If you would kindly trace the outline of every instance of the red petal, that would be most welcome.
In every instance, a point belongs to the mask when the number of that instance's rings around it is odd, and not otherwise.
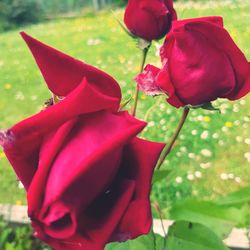
[[[238,99],[246,95],[250,90],[250,65],[245,56],[242,52],[237,46],[226,30],[213,24],[200,22],[186,24],[187,28],[197,31],[204,35],[210,42],[214,44],[214,46],[220,49],[228,56],[230,60],[235,73],[236,83],[236,87],[229,95],[224,97],[229,99],[234,100]]]
[[[119,106],[119,99],[104,95],[98,92],[84,79],[80,85],[64,99],[58,103],[35,115],[13,126],[8,132],[10,140],[5,142],[4,147],[5,152],[8,158],[15,170],[18,176],[27,189],[38,166],[39,152],[39,148],[43,136],[58,128],[64,123],[78,116],[79,115],[94,112],[105,109],[117,110]]]
[[[120,155],[124,144],[139,133],[145,126],[146,124],[133,118],[125,112],[114,114],[106,112],[100,112],[92,115],[80,117],[74,128],[68,136],[68,140],[64,145],[51,167],[50,172],[45,189],[45,195],[44,206],[47,206],[57,198],[64,194],[64,198],[65,203],[69,199],[69,205],[75,207],[74,202],[80,205],[82,208],[89,204],[91,199],[96,196],[99,192],[103,190],[103,186],[109,185],[109,180],[113,180],[120,163]],[[75,195],[81,191],[81,199]],[[80,190],[76,188],[80,185]],[[107,134],[107,128],[110,128]],[[70,171],[67,170],[71,166]],[[98,183],[95,182],[99,179]]]
[[[110,236],[117,226],[117,224],[126,210],[133,195],[135,185],[134,181],[127,180],[122,182],[117,188],[117,191],[119,191],[119,195],[114,205],[106,216],[101,220],[94,221],[96,225],[93,225],[93,220],[87,220],[83,215],[83,218],[78,218],[78,224],[82,225],[82,228],[79,228],[79,232],[72,237],[68,238],[64,240],[59,240],[48,237],[46,239],[42,233],[37,235],[37,237],[46,242],[56,250],[93,250],[103,250]]]
[[[122,240],[120,235],[129,235],[129,238],[132,239],[142,234],[147,234],[151,228],[152,220],[150,202],[149,198],[151,187],[152,174],[158,160],[160,154],[165,145],[161,143],[157,143],[135,138],[126,148],[124,152],[123,164],[124,178],[126,178],[135,180],[135,193],[133,199],[128,208],[112,238],[112,240]]]
[[[23,38],[29,47],[36,61],[47,84],[49,88],[55,95],[60,96],[66,96],[79,85],[84,77],[91,83],[92,87],[96,89],[103,94],[108,95],[112,97],[121,98],[120,88],[116,81],[110,76],[104,72],[79,60],[73,58],[47,45],[42,43],[23,32],[20,32]]]
[[[172,27],[171,31],[173,31],[181,27],[185,26],[185,24],[200,22],[204,23],[204,22],[219,26],[219,27],[223,28],[223,18],[219,16],[210,16],[206,17],[194,18],[180,20],[174,21],[173,20]]]

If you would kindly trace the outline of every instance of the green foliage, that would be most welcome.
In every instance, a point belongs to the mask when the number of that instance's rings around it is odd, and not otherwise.
[[[231,206],[222,206],[212,202],[192,200],[185,200],[187,201],[182,201],[176,204],[172,207],[170,211],[170,215],[171,219],[179,221],[183,220],[202,224],[206,226],[216,233],[219,237],[223,239],[227,237],[231,231],[234,226],[241,225],[246,225],[247,217],[249,212],[248,207],[244,204],[239,208]]]
[[[151,250],[155,249],[155,242],[154,235],[151,230],[151,232],[147,235],[141,236],[134,240],[130,240],[123,243],[112,243],[107,245],[105,249],[106,250],[142,250],[140,249],[147,250]]]
[[[111,243],[106,246],[105,250],[169,250],[225,250],[229,250],[228,249],[223,242],[215,233],[205,226],[197,223],[192,223],[185,221],[178,221],[172,225],[169,229],[167,237],[165,239],[161,236],[153,233],[152,231],[147,235],[136,238],[138,239],[128,241],[123,243]]]
[[[248,203],[250,200],[250,186],[248,186],[246,187],[241,189],[235,192],[229,194],[223,197],[220,197],[217,201],[218,204],[223,205],[228,205],[226,206],[233,205],[241,205],[243,203]]]
[[[171,170],[155,170],[154,173],[153,177],[153,181],[151,182],[155,183],[164,179],[166,179],[166,178],[171,172]]]
[[[35,23],[41,20],[43,16],[43,11],[42,7],[41,0],[1,0],[0,7],[0,31],[2,30],[3,31],[9,29],[13,27],[31,23]]]
[[[33,237],[33,233],[31,227],[29,226],[14,226],[9,224],[0,218],[0,249],[9,250],[24,250],[28,249],[41,250],[51,250],[51,248],[49,248]]]
[[[203,225],[196,223],[192,223],[184,221],[178,221],[174,225],[170,227],[167,239],[167,249],[176,250],[209,250],[226,250],[228,249],[219,238],[216,234],[213,233],[210,229]]]

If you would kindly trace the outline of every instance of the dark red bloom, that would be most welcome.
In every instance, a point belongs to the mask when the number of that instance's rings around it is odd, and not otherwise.
[[[140,88],[147,91],[149,82],[152,95],[155,90],[157,94],[160,90],[168,95],[167,101],[175,107],[183,106],[188,104],[195,105],[200,105],[214,100],[218,98],[226,98],[230,100],[236,100],[246,95],[250,90],[250,64],[244,55],[233,41],[229,34],[223,27],[223,21],[221,17],[205,17],[203,18],[191,19],[173,22],[173,26],[164,43],[161,49],[161,57],[163,68],[159,69],[149,64],[143,73],[136,78]]]
[[[144,39],[148,41],[156,40],[162,38],[170,29],[172,21],[177,18],[176,13],[173,7],[173,1],[171,0],[128,0],[128,4],[125,11],[124,20],[125,23],[130,32],[136,36]]]
[[[59,102],[49,107],[37,114],[15,125],[6,131],[0,131],[0,143],[19,178],[27,190],[28,213],[35,231],[35,236],[46,242],[56,250],[102,250],[106,243],[112,241],[124,241],[149,232],[152,221],[149,198],[151,183],[152,173],[162,148],[163,144],[146,141],[135,137],[147,124],[132,117],[126,112],[118,112],[121,95],[119,86],[113,78],[101,71],[80,61],[66,55],[22,33],[23,37],[33,54],[48,86],[57,95],[66,97]]]

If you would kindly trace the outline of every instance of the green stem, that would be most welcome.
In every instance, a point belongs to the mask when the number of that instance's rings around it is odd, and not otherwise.
[[[137,105],[138,101],[139,93],[139,88],[137,84],[136,87],[134,100],[134,104],[131,109],[131,113],[134,117],[136,114]],[[140,69],[140,73],[142,73],[144,69],[145,61],[146,63],[146,58],[148,53],[149,47],[145,48],[142,51],[142,60]]]
[[[190,110],[188,107],[184,107],[181,119],[180,120],[176,130],[168,145],[167,145],[163,151],[163,153],[159,160],[157,167],[157,169],[160,169],[164,161],[167,156],[171,151],[174,144],[178,137],[183,126],[185,122],[187,117]]]

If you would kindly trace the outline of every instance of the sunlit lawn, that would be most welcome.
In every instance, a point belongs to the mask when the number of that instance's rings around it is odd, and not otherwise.
[[[249,183],[250,177],[250,116],[249,112],[250,104],[250,98],[246,98],[236,102],[218,100],[214,105],[221,108],[221,113],[196,110],[192,111],[180,137],[163,168],[173,169],[172,174],[153,188],[153,199],[160,198],[161,204],[165,206],[166,202],[172,202],[183,197],[192,195],[207,198],[211,198],[221,194],[225,194]],[[139,70],[140,52],[136,47],[134,42],[122,31],[111,12],[106,11],[95,16],[91,15],[76,19],[58,20],[32,26],[25,27],[25,31],[45,42],[69,54],[106,71],[115,77],[121,84],[125,98],[129,97],[134,89],[133,78]],[[32,58],[23,41],[16,30],[6,33],[0,34],[0,127],[5,128],[38,111],[43,103],[50,95]],[[250,18],[250,2],[246,0],[242,1],[215,1],[208,4],[201,4],[179,3],[175,5],[180,18],[210,15],[223,15],[226,27],[239,46],[250,60],[250,51],[249,47],[250,29],[248,22]],[[162,97],[152,98],[141,95],[138,116],[148,121],[148,126],[142,136],[152,140],[167,142],[172,134],[177,124],[181,111],[173,108],[166,103]],[[23,189],[18,188],[18,182],[2,151],[0,151],[0,203],[25,203],[25,197]],[[159,59],[156,55],[160,43],[154,43],[148,59],[149,63],[160,64]],[[117,10],[114,14],[122,18],[122,10]]]

